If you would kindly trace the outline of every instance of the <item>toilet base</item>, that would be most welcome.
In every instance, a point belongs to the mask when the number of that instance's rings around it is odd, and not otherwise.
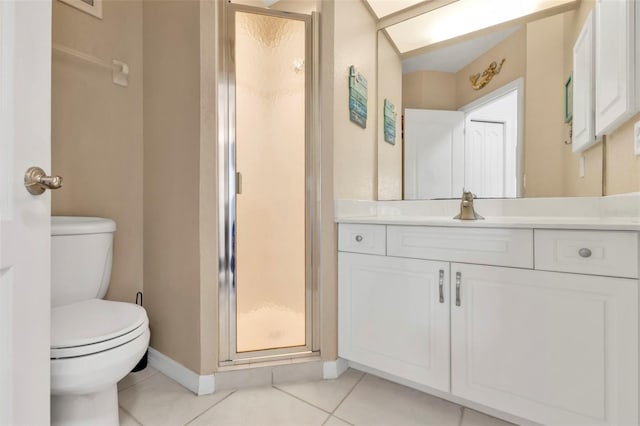
[[[76,395],[51,395],[51,424],[54,426],[84,426],[88,425],[97,426],[119,426],[119,418],[117,385],[113,385],[102,391],[90,394]]]

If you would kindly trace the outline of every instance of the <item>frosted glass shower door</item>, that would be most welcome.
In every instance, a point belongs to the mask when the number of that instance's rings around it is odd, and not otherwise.
[[[238,174],[236,202],[235,259],[236,298],[235,303],[236,353],[305,346],[308,342],[307,247],[307,130],[306,24],[304,20],[236,10],[234,14],[235,110],[235,169]]]

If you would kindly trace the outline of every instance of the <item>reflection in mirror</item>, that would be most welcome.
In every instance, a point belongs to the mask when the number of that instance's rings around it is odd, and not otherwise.
[[[463,107],[459,111],[412,109],[405,109],[404,192],[406,199],[453,198],[459,196],[461,187],[472,188],[475,195],[481,198],[513,198],[521,193],[522,175],[521,164],[522,104],[523,80],[519,79]]]
[[[448,41],[439,48],[421,49],[401,55],[389,35],[382,29],[378,37],[378,100],[389,99],[400,105],[396,145],[390,145],[380,136],[378,140],[378,198],[382,200],[411,199],[459,198],[463,187],[482,198],[509,197],[602,196],[603,144],[597,145],[581,155],[572,153],[570,143],[570,123],[564,123],[564,85],[572,71],[573,44],[586,16],[593,6],[592,2],[582,1],[577,9],[548,16],[529,22],[503,26],[472,38],[464,37],[458,44]],[[483,73],[495,61],[496,69],[504,58],[502,68],[479,90],[474,89],[470,77]],[[584,161],[584,170],[579,169],[579,161]],[[401,83],[396,84],[400,72]]]

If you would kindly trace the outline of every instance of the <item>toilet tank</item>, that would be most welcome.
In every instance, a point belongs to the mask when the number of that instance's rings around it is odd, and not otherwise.
[[[115,221],[105,218],[64,216],[52,216],[51,221],[51,249],[52,271],[51,275],[52,295],[52,306],[58,306],[95,298],[104,298],[109,285],[112,265],[113,243],[113,235],[116,229]]]

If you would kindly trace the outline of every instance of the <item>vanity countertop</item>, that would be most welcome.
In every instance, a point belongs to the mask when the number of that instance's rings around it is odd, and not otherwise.
[[[403,225],[414,226],[463,227],[492,228],[526,228],[549,229],[577,229],[600,230],[640,231],[640,217],[611,217],[607,218],[595,217],[534,217],[512,216],[489,216],[482,220],[458,220],[443,216],[391,216],[339,216],[334,220],[338,223]]]

